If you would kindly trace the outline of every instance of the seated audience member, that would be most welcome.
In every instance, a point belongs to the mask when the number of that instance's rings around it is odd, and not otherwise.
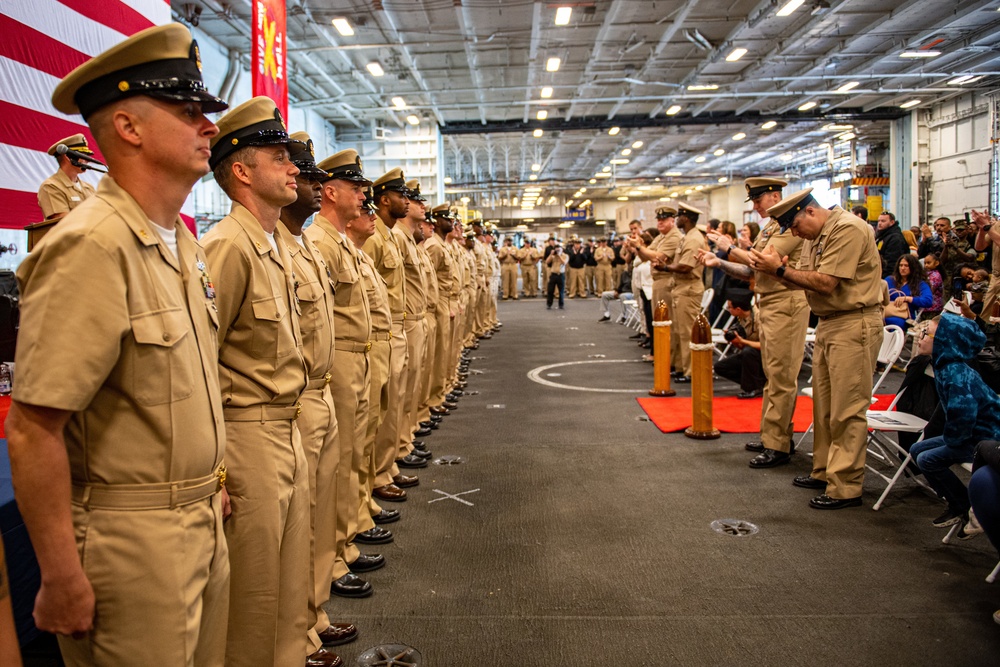
[[[975,448],[980,441],[1000,439],[1000,399],[994,391],[984,384],[978,373],[969,365],[983,348],[986,338],[974,321],[946,311],[938,319],[929,323],[920,341],[919,354],[931,354],[937,391],[944,414],[943,435],[926,439],[913,445],[909,450],[932,489],[948,503],[948,509],[931,523],[936,527],[947,527],[958,523],[967,524],[970,506],[968,490],[951,469],[951,465],[972,462]]]
[[[600,295],[601,299],[602,317],[597,321],[605,322],[610,320],[610,305],[612,301],[619,300],[628,300],[633,298],[632,285],[632,273],[627,267],[622,271],[619,283],[613,291],[605,291]],[[624,322],[624,306],[619,321]]]
[[[988,289],[990,276],[989,272],[970,263],[959,267],[958,276],[955,281],[956,287],[956,297],[959,290],[967,292],[971,298],[969,304],[972,310],[977,316],[982,312],[983,300]]]
[[[930,286],[924,278],[924,271],[919,261],[915,256],[907,254],[898,257],[894,270],[885,280],[889,290],[890,301],[897,307],[906,307],[909,317],[885,316],[886,325],[896,325],[905,331],[908,325],[907,320],[914,318],[917,310],[921,310],[932,306],[933,298]]]
[[[756,306],[752,305],[752,294],[747,290],[733,290],[726,308],[738,321],[726,331],[726,340],[737,351],[714,363],[714,372],[721,377],[740,384],[741,390],[737,397],[743,399],[755,398],[763,395],[765,379],[760,348]]]
[[[924,257],[923,261],[926,280],[931,289],[932,303],[930,307],[924,309],[923,317],[927,318],[941,313],[944,304],[943,287],[943,279],[939,270],[940,264],[939,255],[932,253]]]
[[[988,440],[979,443],[976,449],[972,476],[969,483],[969,496],[975,516],[995,549],[1000,553],[1000,441]],[[1000,609],[993,614],[994,621],[1000,625]]]

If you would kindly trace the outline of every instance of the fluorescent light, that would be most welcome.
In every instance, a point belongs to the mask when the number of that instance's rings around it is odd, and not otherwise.
[[[694,159],[694,162],[698,163],[702,163],[706,161],[706,157],[704,156],[699,156]]]
[[[733,50],[726,58],[726,62],[733,62],[738,61],[749,51],[745,48],[740,47]]]
[[[460,199],[460,201],[463,203],[468,204],[471,200],[469,197],[465,196]]]
[[[531,166],[531,170],[534,171],[540,171],[541,167],[542,166],[538,163],[533,163]]]
[[[556,8],[555,25],[562,26],[568,25],[572,12],[572,7],[566,6]]]
[[[922,102],[918,99],[913,99],[899,105],[901,108],[906,109],[917,106]]]
[[[376,61],[372,61],[366,65],[366,69],[370,72],[372,76],[377,77],[382,77],[385,73],[381,65]]]
[[[685,194],[691,194],[695,191],[692,189],[686,189],[684,193]]]
[[[777,122],[772,120],[764,123],[761,127],[762,129],[767,130],[772,129],[777,126]]]
[[[538,177],[537,174],[532,174],[529,176],[529,180],[533,181],[537,180]]]
[[[905,51],[900,54],[901,58],[915,59],[920,58],[931,58],[940,56],[942,52],[933,50],[912,50],[908,51]]]
[[[745,139],[747,135],[743,132],[740,132],[734,135],[733,135],[732,139],[735,141],[739,141]]]
[[[616,198],[619,201],[628,201],[630,197],[626,196],[620,196]]]
[[[627,156],[631,155],[632,151],[631,149],[626,148],[621,151],[621,155],[623,156]]]
[[[399,109],[406,109],[406,104],[405,100],[401,97],[397,96],[392,98],[392,102],[395,107]]]
[[[598,226],[605,226],[607,223],[608,222],[603,220],[599,220],[594,222],[594,224]]]
[[[542,129],[538,128],[533,131],[533,136],[536,138],[543,136],[543,132],[544,133]]]
[[[982,78],[982,76],[968,75],[964,75],[947,82],[947,85],[962,85],[976,82]]]
[[[640,140],[636,140],[632,145],[632,149],[637,149],[641,148],[644,144],[644,142]]]
[[[638,190],[643,191],[648,191],[652,190],[652,186],[647,186],[649,185],[645,186],[640,186],[638,189]]]
[[[827,124],[822,127],[822,130],[827,131],[833,131],[837,132],[854,129],[854,126],[850,124]]]
[[[516,226],[516,229],[521,230],[526,230],[529,228],[527,224],[520,224]],[[534,218],[528,218],[524,219],[526,223],[529,222],[534,222]]]
[[[622,157],[617,157],[613,160],[608,160],[613,164],[628,164],[628,160]]]
[[[527,193],[540,193],[541,191],[541,187],[535,186],[532,186],[524,188],[524,192]]]
[[[694,188],[695,191],[700,191],[704,189],[704,187],[703,185],[699,185]]]
[[[587,199],[583,201],[577,206],[581,207],[585,207],[588,206],[592,203],[590,199]]]
[[[619,126],[614,126],[608,130],[608,134],[612,136],[619,134],[620,130]]]
[[[805,103],[798,107],[798,111],[807,111],[812,109],[816,107],[817,103],[813,101]]]
[[[721,148],[720,148],[713,152],[713,154],[717,157],[721,156],[725,154],[725,150]]]
[[[587,181],[591,184],[596,184],[596,178],[592,178]]]
[[[586,187],[582,187],[580,188],[579,188],[578,192],[583,193],[587,192],[587,188]]]
[[[666,114],[670,116],[678,114],[682,109],[681,105],[676,105],[671,105],[666,111]]]
[[[542,98],[551,98],[553,94],[553,88],[546,86],[541,89],[540,96]]]
[[[839,137],[836,137],[842,141],[848,141],[856,138],[856,135],[852,132],[847,132],[837,136]]]
[[[443,180],[444,184],[450,184],[454,181],[453,180],[450,176],[446,176]]]
[[[415,115],[410,114],[412,115],[407,116],[407,121],[412,125],[418,125],[420,122],[420,118]]]
[[[596,178],[602,178],[600,179],[610,178],[612,175],[608,172],[602,172],[594,174],[595,179]]]
[[[835,90],[834,92],[839,93],[846,93],[857,87],[860,83],[856,81],[852,81],[844,84]]]
[[[630,196],[642,196],[642,192],[638,190],[632,190],[627,193]]]
[[[794,159],[794,157],[792,153],[785,153],[780,156],[783,161],[789,162]]]
[[[559,70],[561,63],[561,59],[557,57],[549,57],[546,63],[546,71],[551,72],[556,72]]]
[[[790,0],[777,12],[777,16],[785,17],[791,14],[803,4],[804,0]]]
[[[542,109],[544,110],[539,110],[536,115],[537,120],[539,120],[543,121],[547,119],[548,114],[547,110]]]
[[[722,176],[724,177],[720,177],[718,180],[719,183],[727,183],[729,179],[727,178],[729,177]]]
[[[554,196],[550,196],[549,201],[548,199],[547,204],[551,205],[556,203],[557,202],[557,198],[553,195]]]
[[[719,86],[715,84],[705,84],[701,85],[689,85],[686,90],[693,91],[703,91],[718,90]]]
[[[666,197],[661,197],[657,200],[663,202],[669,201],[670,197],[668,196],[664,196]]]
[[[605,173],[612,171],[610,166],[605,166],[602,168],[602,172]]]
[[[682,176],[682,172],[676,171],[669,171],[671,172],[667,172],[663,175],[670,177],[677,177]]]
[[[355,33],[347,18],[336,18],[332,20],[332,24],[341,36],[353,36]]]

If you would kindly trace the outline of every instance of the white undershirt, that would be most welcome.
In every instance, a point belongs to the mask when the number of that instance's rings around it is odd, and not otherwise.
[[[302,235],[293,235],[293,237],[302,248],[305,249],[305,247],[304,240]]]
[[[278,248],[274,237],[274,233],[269,233],[265,232],[271,246],[274,251],[275,255],[279,255]]]
[[[164,243],[176,259],[178,257],[177,236],[176,228],[172,227],[168,229],[158,225],[151,223],[160,235]]]

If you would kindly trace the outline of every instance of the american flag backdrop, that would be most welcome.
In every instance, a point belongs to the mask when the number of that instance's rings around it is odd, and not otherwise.
[[[170,21],[170,0],[4,0],[0,4],[0,228],[19,229],[42,218],[36,195],[40,184],[57,169],[55,159],[45,153],[59,139],[81,132],[87,136],[92,148],[97,148],[81,117],[61,114],[51,106],[51,93],[60,79],[75,67],[140,30]],[[96,184],[98,175],[86,171],[86,178]]]

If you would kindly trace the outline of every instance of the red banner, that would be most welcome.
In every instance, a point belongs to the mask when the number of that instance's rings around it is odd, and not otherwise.
[[[286,61],[286,0],[253,0],[252,5],[253,16],[252,23],[252,91],[254,96],[264,95],[274,100],[286,123],[288,118],[288,91]]]

